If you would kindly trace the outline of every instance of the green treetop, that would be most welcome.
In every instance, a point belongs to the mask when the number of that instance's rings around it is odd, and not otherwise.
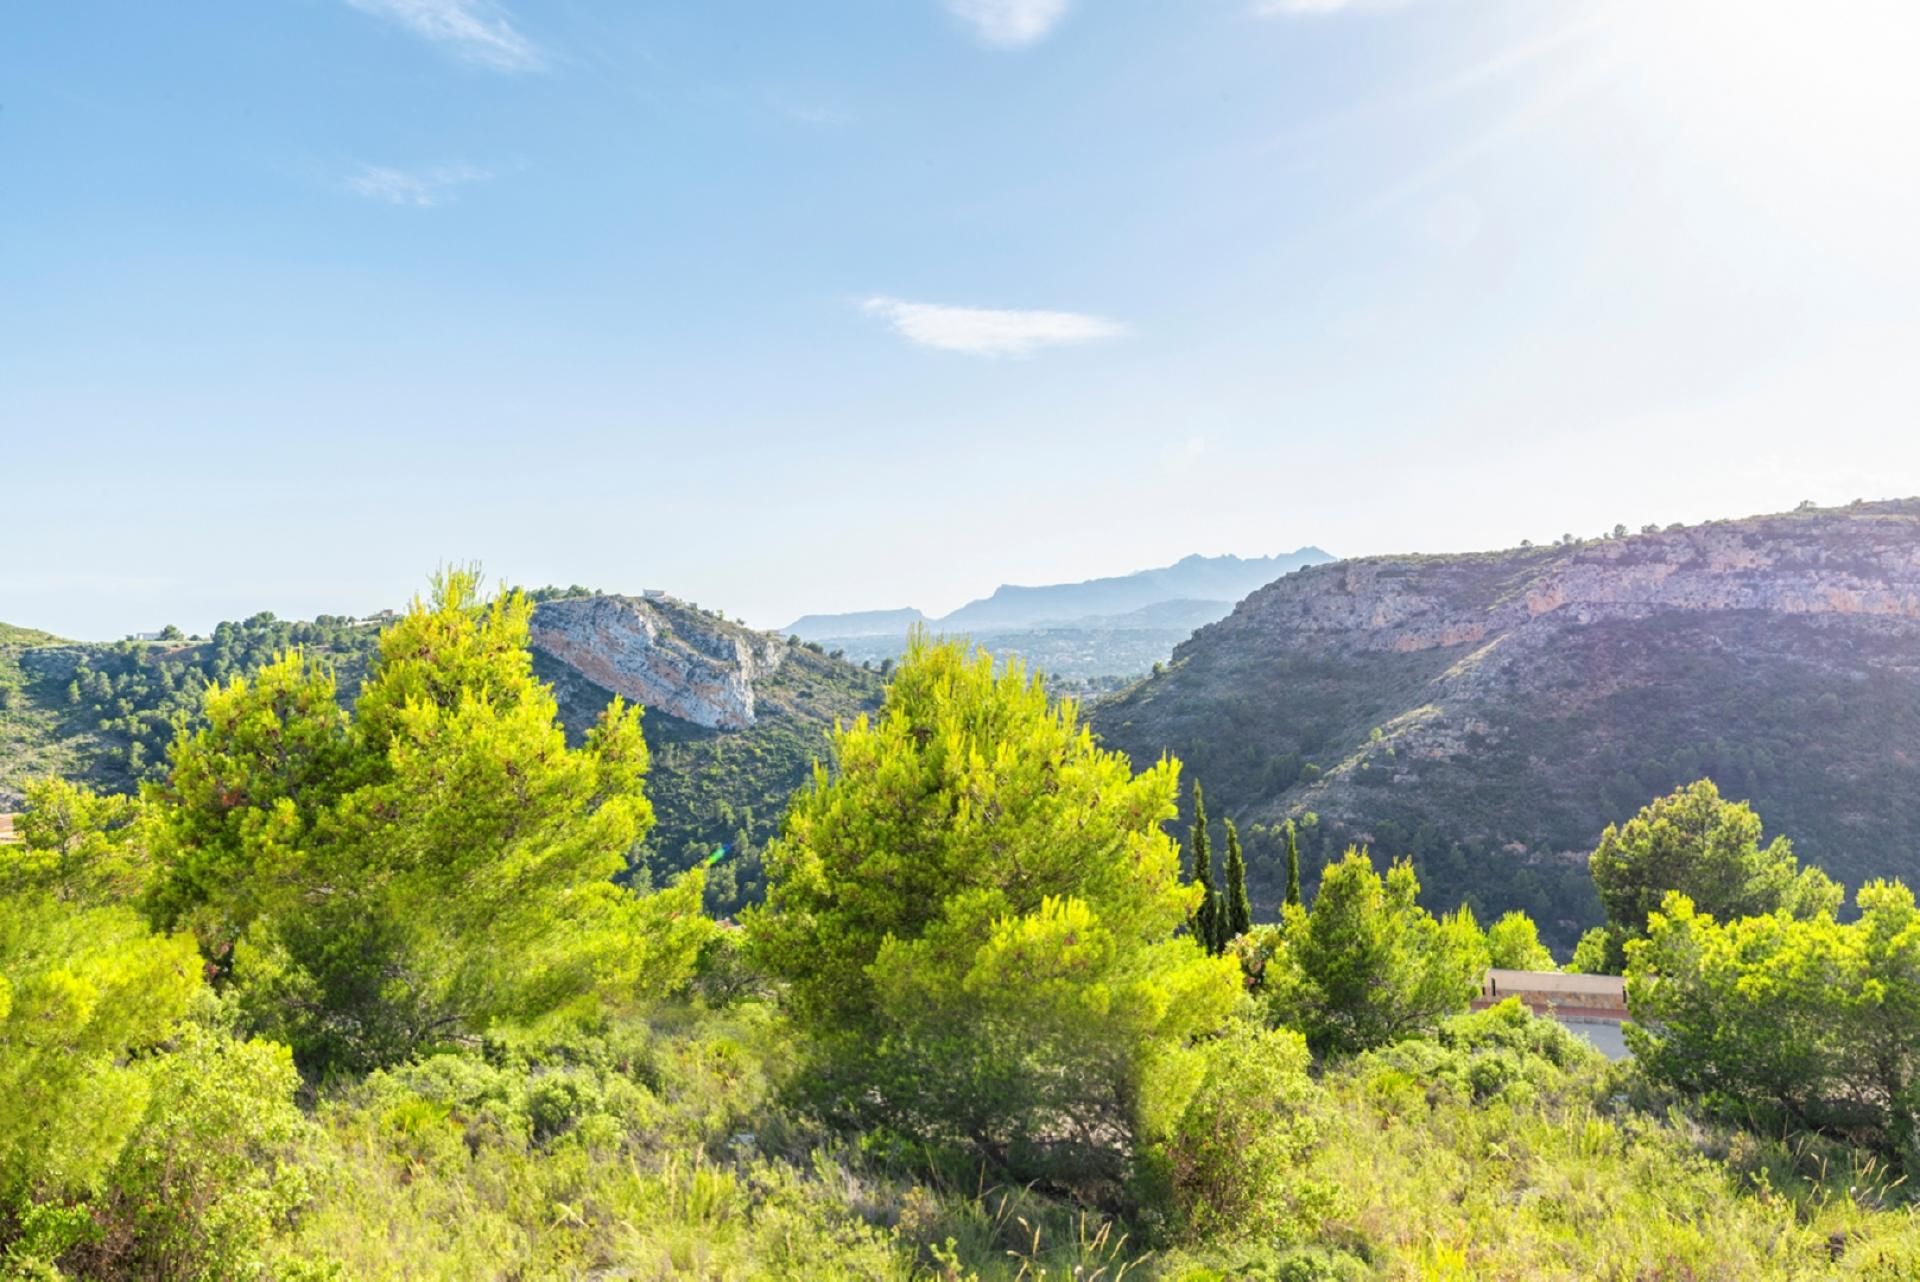
[[[1536,924],[1523,911],[1513,910],[1503,915],[1488,928],[1486,935],[1490,965],[1496,968],[1537,971],[1550,971],[1556,968],[1551,953],[1540,940]]]
[[[839,729],[831,738],[833,760],[793,802],[782,837],[767,848],[768,900],[745,917],[753,954],[788,986],[790,1012],[811,1042],[815,1082],[829,1106],[1013,1176],[1105,1181],[1120,1178],[1153,1117],[1179,1113],[1180,1101],[1149,1085],[1166,1077],[1196,1037],[1218,1028],[1239,1000],[1238,965],[1175,933],[1197,908],[1195,888],[1181,881],[1178,846],[1161,827],[1175,812],[1179,767],[1168,759],[1136,775],[1123,755],[1098,748],[1070,702],[1051,703],[1039,680],[919,634],[912,638],[878,715]]]
[[[1191,928],[1196,939],[1209,953],[1220,953],[1219,941],[1222,910],[1221,899],[1213,880],[1213,864],[1210,845],[1209,826],[1202,789],[1196,780],[1193,791],[1194,813],[1191,837],[1194,865],[1193,879],[1202,892],[1191,923]]]
[[[150,862],[136,830],[140,809],[135,799],[121,795],[95,793],[86,787],[50,777],[30,785],[26,791],[27,808],[19,820],[21,844],[8,851],[0,868],[0,892],[37,889],[66,904],[95,907],[131,901],[147,884]]]
[[[1625,825],[1607,827],[1588,864],[1608,919],[1604,965],[1597,956],[1602,945],[1583,941],[1580,968],[1619,972],[1624,959],[1624,941],[1644,935],[1649,918],[1670,891],[1684,893],[1699,911],[1723,920],[1782,911],[1803,919],[1839,907],[1844,891],[1816,867],[1800,868],[1787,838],[1779,837],[1762,847],[1762,821],[1747,803],[1724,800],[1712,780],[1704,779],[1652,802]]]
[[[1266,967],[1266,994],[1276,1021],[1300,1029],[1318,1051],[1359,1051],[1418,1034],[1446,1015],[1466,1009],[1488,966],[1485,940],[1465,909],[1438,921],[1417,903],[1419,883],[1409,862],[1396,862],[1383,880],[1366,853],[1350,849],[1344,859],[1326,869],[1311,913],[1290,905],[1285,911],[1283,947]]]
[[[1225,867],[1226,884],[1223,899],[1224,915],[1224,929],[1220,932],[1217,951],[1223,951],[1232,940],[1246,934],[1252,927],[1252,911],[1246,884],[1246,866],[1237,830],[1232,820],[1228,819],[1225,823],[1227,853]]]
[[[1289,819],[1285,825],[1285,838],[1287,877],[1284,905],[1302,906],[1301,866],[1297,830],[1294,821]]]
[[[637,710],[613,703],[579,749],[567,747],[551,691],[535,678],[526,644],[531,606],[517,592],[483,601],[475,573],[456,570],[436,579],[434,595],[389,629],[351,719],[336,706],[331,673],[296,652],[208,694],[206,727],[175,742],[168,782],[149,789],[146,808],[160,874],[149,900],[157,922],[193,928],[210,960],[229,974],[260,1028],[288,1040],[307,1067],[362,1068],[395,1061],[502,1020],[527,1020],[603,996],[664,990],[683,980],[708,924],[699,913],[699,874],[661,895],[639,899],[613,882],[652,820],[642,786],[648,762]]]

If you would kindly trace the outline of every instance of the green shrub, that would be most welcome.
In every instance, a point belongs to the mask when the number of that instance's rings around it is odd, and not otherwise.
[[[1289,1030],[1266,1030],[1238,1023],[1221,1036],[1197,1048],[1198,1081],[1168,1133],[1154,1149],[1154,1164],[1166,1186],[1176,1232],[1190,1240],[1213,1238],[1298,1241],[1310,1236],[1330,1198],[1326,1187],[1303,1177],[1299,1171],[1318,1136],[1318,1124],[1312,1113],[1315,1093],[1306,1073],[1310,1059],[1303,1037]]]
[[[1419,882],[1409,862],[1396,862],[1382,879],[1367,853],[1351,848],[1342,860],[1326,869],[1310,912],[1291,905],[1284,910],[1284,944],[1265,965],[1262,991],[1272,1022],[1300,1029],[1317,1052],[1356,1052],[1418,1034],[1446,1016],[1467,1007],[1487,966],[1485,939],[1465,909],[1440,920],[1418,905]]]
[[[153,936],[130,908],[78,908],[40,891],[0,895],[0,1213],[33,1202],[94,1193],[146,1111],[153,1080],[130,1058],[162,1044],[200,986],[199,964],[190,938]],[[0,847],[0,862],[12,858]]]
[[[1628,942],[1627,995],[1636,1020],[1626,1031],[1643,1073],[1652,1081],[1726,1102],[1750,1116],[1774,1119],[1788,1128],[1825,1129],[1913,1162],[1920,1116],[1920,911],[1909,888],[1897,882],[1871,882],[1856,895],[1860,919],[1840,924],[1829,913],[1802,920],[1786,910],[1722,923],[1697,909],[1685,895],[1673,893],[1650,919],[1646,937]]]
[[[299,1159],[311,1128],[293,1102],[298,1079],[287,1047],[260,1041],[240,1041],[198,1023],[188,1023],[171,1052],[154,1058],[143,1068],[151,1084],[147,1113],[109,1176],[108,1189],[95,1208],[95,1239],[69,1254],[70,1265],[83,1277],[105,1279],[241,1279],[267,1276],[266,1256],[275,1238],[311,1195],[310,1173]]]
[[[1432,1039],[1408,1040],[1375,1051],[1364,1057],[1359,1070],[1382,1110],[1404,1116],[1415,1094],[1450,1093],[1462,1100],[1483,1102],[1507,1095],[1510,1103],[1565,1084],[1569,1069],[1594,1069],[1605,1062],[1595,1049],[1552,1020],[1536,1017],[1511,997],[1489,1010],[1453,1017],[1440,1025]]]

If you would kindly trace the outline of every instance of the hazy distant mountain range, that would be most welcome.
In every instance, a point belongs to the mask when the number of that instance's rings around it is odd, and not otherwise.
[[[844,637],[891,636],[903,634],[916,624],[932,622],[920,610],[909,608],[881,609],[835,614],[809,614],[793,622],[780,631],[809,639],[823,636]]]
[[[912,608],[807,615],[782,631],[842,651],[855,660],[876,661],[899,654],[910,626],[924,623],[937,634],[970,636],[1000,656],[1016,654],[1051,674],[1068,678],[1133,677],[1147,671],[1197,628],[1225,617],[1242,597],[1293,571],[1334,560],[1326,551],[1309,545],[1292,552],[1257,558],[1191,555],[1170,566],[1074,583],[1033,586],[1006,585],[937,619]]]

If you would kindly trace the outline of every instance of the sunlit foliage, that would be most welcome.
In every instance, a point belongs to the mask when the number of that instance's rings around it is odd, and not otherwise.
[[[656,896],[638,897],[613,883],[652,819],[642,785],[649,761],[637,710],[613,703],[579,749],[568,748],[551,691],[535,679],[526,645],[531,605],[516,593],[483,600],[473,573],[452,570],[383,637],[372,671],[350,717],[336,705],[330,671],[296,652],[209,695],[204,727],[176,742],[168,783],[149,791],[148,811],[159,876],[148,902],[161,925],[191,928],[260,1031],[286,1039],[310,1070],[367,1069],[482,1031],[498,1020],[523,1021],[604,998],[668,993],[684,983],[706,932],[697,873]]]
[[[1148,1079],[1199,1035],[1219,1027],[1240,998],[1237,965],[1176,934],[1197,906],[1193,888],[1180,882],[1178,848],[1160,826],[1173,817],[1178,767],[1167,761],[1136,775],[1122,756],[1098,749],[1068,703],[1056,703],[1016,666],[996,673],[989,657],[918,637],[899,667],[880,715],[843,728],[832,740],[833,766],[795,800],[784,837],[768,850],[769,901],[747,921],[758,957],[787,984],[791,1010],[819,1056],[815,1080],[837,1113],[1018,1177],[1113,1184],[1121,1180]]]

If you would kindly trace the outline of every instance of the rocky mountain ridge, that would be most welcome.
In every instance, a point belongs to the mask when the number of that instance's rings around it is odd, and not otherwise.
[[[1168,670],[1094,709],[1096,729],[1139,759],[1175,751],[1225,810],[1254,825],[1314,813],[1330,841],[1362,840],[1427,861],[1438,897],[1480,891],[1489,910],[1520,895],[1529,911],[1573,921],[1583,912],[1582,861],[1603,827],[1656,794],[1705,773],[1754,804],[1809,857],[1850,880],[1920,868],[1920,759],[1910,746],[1920,734],[1920,499],[1717,522],[1611,539],[1472,555],[1372,557],[1307,569],[1266,586],[1176,649]]]
[[[1037,627],[1061,627],[1130,614],[1170,602],[1210,601],[1230,605],[1258,587],[1303,566],[1331,561],[1331,555],[1310,545],[1292,552],[1263,557],[1189,555],[1173,565],[1077,582],[1034,586],[1003,584],[987,597],[976,599],[937,619],[912,608],[805,616],[782,630],[809,639],[847,638],[901,633],[914,622],[926,622],[937,631],[972,634]]]
[[[1534,551],[1510,565],[1517,581],[1487,599],[1488,569],[1471,558],[1379,557],[1340,562],[1274,584],[1249,598],[1229,617],[1228,626],[1282,627],[1364,649],[1407,651],[1484,643],[1546,616],[1560,623],[1643,616],[1661,610],[1718,611],[1759,610],[1792,615],[1861,615],[1920,620],[1920,545],[1911,541],[1910,522],[1889,504],[1849,515],[1790,515],[1724,523]]]

